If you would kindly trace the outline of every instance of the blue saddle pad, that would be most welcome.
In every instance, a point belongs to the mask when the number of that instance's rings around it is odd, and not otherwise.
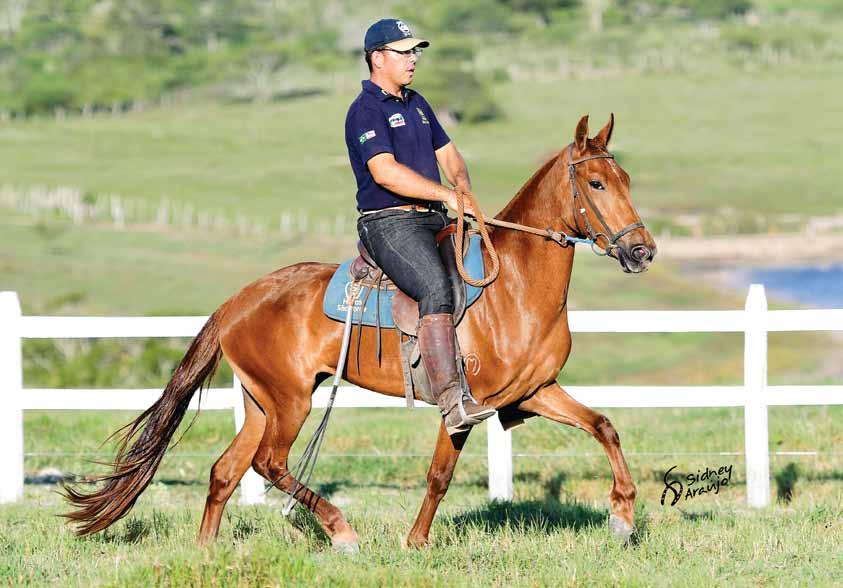
[[[347,294],[351,280],[349,270],[353,258],[341,263],[331,279],[323,300],[323,311],[330,318],[341,321],[345,320],[347,309]],[[378,292],[372,290],[363,309],[363,301],[366,297],[369,289],[364,287],[360,290],[352,315],[355,325],[359,322],[362,308],[362,321],[364,325],[375,326],[377,321]],[[474,279],[480,279],[485,276],[480,235],[472,235],[469,241],[468,251],[464,259],[464,266],[469,276]],[[396,289],[381,289],[379,298],[380,314],[380,325],[385,328],[396,328],[392,316],[392,302]],[[466,309],[478,299],[483,289],[466,284]]]

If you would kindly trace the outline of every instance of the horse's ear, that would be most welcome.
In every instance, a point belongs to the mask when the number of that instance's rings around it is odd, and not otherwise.
[[[575,138],[574,143],[580,152],[584,152],[587,146],[588,132],[588,123],[589,115],[585,115],[580,119],[575,132]]]
[[[612,133],[614,124],[614,116],[611,112],[610,117],[608,122],[593,139],[594,142],[604,149],[606,149],[611,138]]]

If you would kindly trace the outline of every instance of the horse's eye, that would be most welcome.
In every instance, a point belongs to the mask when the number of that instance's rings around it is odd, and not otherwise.
[[[601,182],[597,180],[590,180],[589,185],[593,188],[597,190],[605,190],[605,189]]]

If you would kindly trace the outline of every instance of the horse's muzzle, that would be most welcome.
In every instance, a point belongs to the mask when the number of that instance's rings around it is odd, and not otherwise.
[[[628,249],[620,244],[616,249],[617,257],[624,272],[629,273],[640,273],[646,271],[651,263],[656,254],[656,247],[643,244],[637,244],[632,246]]]

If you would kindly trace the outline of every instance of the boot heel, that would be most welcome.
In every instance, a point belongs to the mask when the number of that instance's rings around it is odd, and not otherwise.
[[[472,426],[462,423],[455,426],[449,426],[451,427],[446,426],[446,431],[450,437],[451,436],[467,432],[472,428]]]

